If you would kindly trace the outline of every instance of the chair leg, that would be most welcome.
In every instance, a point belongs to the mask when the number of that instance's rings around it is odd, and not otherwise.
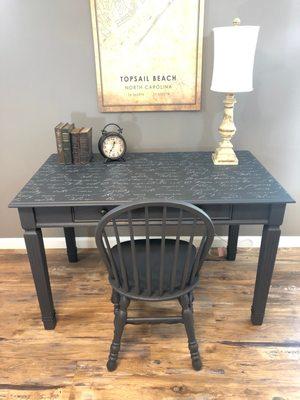
[[[188,339],[188,345],[192,361],[192,365],[195,370],[199,371],[202,367],[202,365],[199,353],[198,344],[195,336],[194,325],[193,314],[191,306],[191,299],[190,295],[184,295],[179,298],[179,302],[182,308],[182,315]]]
[[[127,309],[130,303],[129,299],[124,296],[121,296],[118,304],[114,303],[115,314],[114,323],[114,337],[110,348],[110,352],[107,364],[108,371],[114,371],[117,367],[117,361],[120,348],[121,339],[127,319]],[[117,297],[116,295],[113,300],[116,301]],[[114,290],[112,298],[116,292]]]
[[[193,291],[191,291],[191,293],[190,291],[188,295],[189,297],[189,305],[193,313],[194,310],[193,308],[194,296]]]
[[[119,309],[120,298],[120,294],[114,289],[112,291],[111,300],[112,304],[113,302],[114,308],[114,313],[116,316],[116,313]]]

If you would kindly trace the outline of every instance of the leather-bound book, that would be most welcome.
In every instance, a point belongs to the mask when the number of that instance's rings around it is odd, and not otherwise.
[[[62,148],[63,155],[64,159],[64,164],[72,164],[72,153],[71,142],[70,133],[74,127],[74,124],[67,123],[61,128]]]
[[[80,140],[80,164],[86,164],[90,162],[92,158],[92,128],[82,128],[79,134]]]
[[[80,131],[83,129],[81,128],[74,128],[70,133],[71,137],[72,157],[73,163],[76,164],[80,164],[81,162],[81,157],[80,153],[81,149],[80,144]]]
[[[60,164],[64,164],[64,156],[62,142],[62,131],[61,133],[62,128],[67,124],[62,122],[61,122],[54,128],[55,132],[56,141],[57,147],[58,161]]]

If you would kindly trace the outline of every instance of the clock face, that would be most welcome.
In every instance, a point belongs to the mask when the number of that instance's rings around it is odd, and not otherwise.
[[[102,151],[104,156],[110,159],[117,159],[123,156],[125,152],[125,143],[121,136],[115,135],[109,135],[103,140],[102,145]]]

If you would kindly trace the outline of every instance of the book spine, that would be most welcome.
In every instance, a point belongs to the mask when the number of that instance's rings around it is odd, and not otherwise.
[[[80,164],[80,141],[79,134],[73,134],[71,133],[72,155],[74,165],[75,164]]]
[[[80,133],[80,163],[82,164],[86,164],[90,162],[92,157],[91,158],[92,152],[92,135],[91,131],[90,131],[86,133]]]
[[[93,156],[92,149],[92,131],[90,131],[88,135],[89,136],[88,140],[89,146],[88,158],[88,162],[90,162],[91,161]]]
[[[70,136],[70,132],[66,131],[61,133],[62,141],[62,149],[64,160],[64,164],[72,164],[72,154]]]
[[[65,163],[64,158],[63,146],[62,139],[62,133],[60,128],[56,127],[55,130],[56,141],[57,147],[58,161],[60,164],[64,164]]]

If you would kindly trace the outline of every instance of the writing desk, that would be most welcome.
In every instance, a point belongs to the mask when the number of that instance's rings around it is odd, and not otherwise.
[[[54,329],[56,324],[55,313],[41,228],[48,227],[64,227],[68,257],[70,262],[77,261],[76,241],[74,228],[78,226],[96,226],[100,218],[107,210],[130,201],[162,200],[169,199],[182,200],[197,205],[208,213],[215,224],[229,226],[227,257],[230,261],[235,259],[240,225],[262,225],[263,229],[251,315],[252,323],[256,325],[262,324],[280,236],[280,226],[283,221],[286,204],[295,202],[280,185],[256,159],[249,151],[238,151],[239,166],[216,166],[211,162],[211,152],[145,153],[132,153],[126,155],[126,162],[104,163],[100,156],[95,155],[92,162],[87,165],[59,165],[55,154],[51,155],[48,159],[8,206],[18,209],[30,263],[45,329]]]

